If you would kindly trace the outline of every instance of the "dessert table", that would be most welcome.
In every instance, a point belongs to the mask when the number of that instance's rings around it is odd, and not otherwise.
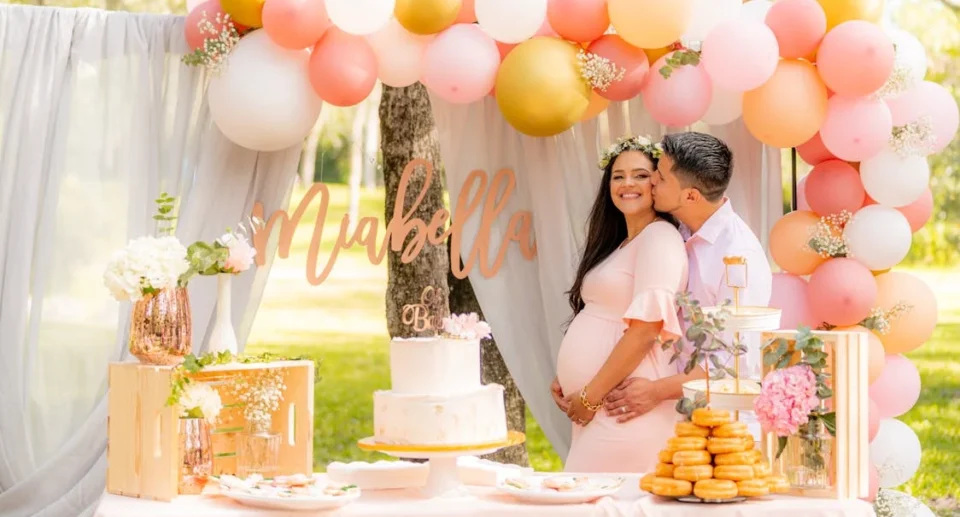
[[[734,504],[708,505],[675,502],[644,494],[626,487],[615,497],[602,499],[591,504],[555,505],[526,504],[496,493],[492,488],[471,487],[466,494],[458,497],[422,498],[416,490],[366,491],[358,500],[339,509],[325,512],[264,510],[241,505],[221,495],[181,496],[168,503],[105,494],[95,517],[299,517],[318,514],[333,517],[381,517],[385,516],[412,517],[450,516],[459,517],[482,516],[513,517],[698,517],[708,512],[711,517],[765,517],[769,515],[780,517],[875,517],[871,504],[860,501],[841,501],[777,496],[766,499]]]

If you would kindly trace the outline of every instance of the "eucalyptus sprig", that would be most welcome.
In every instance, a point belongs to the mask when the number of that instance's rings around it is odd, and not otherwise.
[[[684,66],[696,66],[700,64],[701,55],[699,51],[688,49],[681,49],[674,52],[666,58],[665,65],[659,69],[659,73],[666,79],[670,78],[674,69]]]
[[[157,223],[157,233],[160,235],[174,235],[176,228],[175,222],[177,218],[174,211],[176,203],[176,199],[163,191],[155,201],[157,208],[157,213],[152,217]]]

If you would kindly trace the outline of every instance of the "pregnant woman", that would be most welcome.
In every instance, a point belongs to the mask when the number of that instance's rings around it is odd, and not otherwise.
[[[573,442],[564,467],[567,472],[652,472],[657,462],[657,453],[672,434],[678,418],[673,401],[664,400],[661,380],[677,375],[677,366],[668,364],[671,352],[662,350],[655,339],[671,340],[682,334],[674,296],[686,288],[688,263],[683,240],[671,216],[654,212],[651,179],[656,170],[660,149],[643,136],[621,140],[605,152],[600,164],[604,174],[590,216],[585,249],[569,296],[574,315],[564,337],[558,356],[558,375],[551,388],[556,404],[572,418]],[[643,383],[646,401],[629,405],[609,404],[616,409],[602,409],[606,403],[617,398],[625,383]]]

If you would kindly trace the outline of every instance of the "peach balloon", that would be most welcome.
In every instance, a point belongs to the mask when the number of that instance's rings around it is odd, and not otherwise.
[[[863,20],[876,23],[880,22],[884,9],[884,0],[818,0],[818,2],[826,14],[828,31],[837,26],[845,22],[852,20]]]
[[[670,53],[656,62],[652,68],[654,72],[649,74],[644,87],[642,99],[644,107],[657,122],[672,127],[683,127],[694,123],[701,119],[710,107],[712,92],[711,82],[702,62],[698,66],[688,65],[673,69],[669,79],[663,77],[658,71],[665,66]]]
[[[325,0],[270,0],[264,4],[262,15],[263,28],[274,42],[279,46],[294,50],[304,49],[314,45],[333,24],[326,12]]]
[[[604,111],[610,105],[610,101],[601,96],[594,90],[591,94],[590,102],[584,115],[582,116],[581,121],[586,121],[594,118]]]
[[[477,18],[475,12],[475,0],[462,0],[460,10],[455,21],[456,25],[461,23],[468,24],[477,22]]]
[[[550,24],[562,38],[571,41],[582,43],[593,41],[603,36],[610,24],[610,20],[607,10],[606,0],[549,0],[547,16]]]
[[[897,208],[907,219],[911,227],[911,231],[915,233],[921,229],[931,218],[933,209],[933,201],[932,190],[928,187],[922,195],[915,201],[908,205]]]
[[[335,27],[331,27],[313,49],[308,66],[309,79],[316,93],[326,102],[336,106],[344,107],[356,105],[362,101],[372,92],[377,80],[377,64],[375,55],[369,44],[363,37],[349,34]]]
[[[781,60],[773,76],[761,86],[744,94],[743,105],[743,121],[752,135],[762,142],[773,147],[787,148],[803,144],[816,135],[826,117],[827,105],[827,90],[813,65],[805,61],[797,60]]]
[[[869,346],[868,351],[868,375],[869,383],[872,384],[882,374],[886,361],[886,353],[881,341],[877,334],[870,330],[860,325],[855,326],[839,327],[832,330],[839,332],[861,332],[867,334]]]
[[[810,303],[815,319],[837,326],[845,326],[854,325],[865,319],[876,304],[878,293],[877,283],[870,270],[852,258],[831,258],[816,268],[811,275],[808,282]]]
[[[844,210],[852,214],[862,207],[866,195],[858,173],[855,169],[845,162],[838,160],[830,160],[814,166],[810,173],[806,176],[805,191],[806,200],[812,210],[820,216],[826,216],[840,213]]]
[[[604,58],[625,71],[621,79],[610,84],[605,91],[596,91],[603,97],[612,101],[626,101],[636,97],[644,86],[646,77],[650,69],[646,55],[642,50],[632,46],[617,35],[610,34],[602,36],[591,43],[586,51]]]
[[[823,142],[819,132],[808,141],[796,147],[797,152],[801,159],[811,166],[815,166],[825,161],[829,160],[838,159],[826,147]]]
[[[618,35],[637,48],[655,48],[667,46],[679,40],[692,20],[694,8],[694,0],[608,0],[608,13],[613,27]]]
[[[900,302],[913,306],[891,322],[889,332],[880,336],[887,354],[902,354],[914,350],[930,339],[936,327],[938,310],[936,297],[926,282],[909,273],[894,271],[876,276],[878,295],[876,306],[887,312]]]
[[[869,22],[856,20],[843,23],[827,33],[820,45],[817,56],[817,68],[826,86],[837,94],[853,97],[869,95],[882,87],[892,73],[896,54],[892,40],[878,25]]]
[[[815,227],[819,222],[820,218],[812,212],[802,211],[794,211],[783,216],[776,222],[771,231],[769,241],[770,252],[775,263],[783,270],[789,273],[802,276],[812,273],[825,259],[809,248],[807,244]]]
[[[765,21],[775,35],[778,43],[780,56],[787,58],[803,58],[816,52],[819,45],[826,32],[827,24],[827,19],[822,7],[814,0],[781,0],[773,4],[766,17]]]

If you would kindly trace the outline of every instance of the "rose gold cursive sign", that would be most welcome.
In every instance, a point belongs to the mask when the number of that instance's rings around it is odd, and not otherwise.
[[[401,320],[403,324],[411,327],[414,332],[422,332],[428,330],[433,330],[438,331],[442,328],[443,322],[443,315],[441,311],[435,310],[439,302],[443,300],[442,291],[431,286],[426,286],[421,294],[420,303],[404,305],[401,314]]]
[[[401,252],[401,263],[408,263],[415,259],[427,242],[437,246],[451,239],[451,271],[459,279],[465,278],[477,263],[482,276],[490,278],[501,268],[510,241],[517,242],[523,257],[530,261],[536,256],[537,248],[532,234],[532,215],[530,211],[518,211],[511,215],[495,255],[491,260],[491,235],[493,223],[500,217],[515,189],[516,181],[513,170],[501,169],[490,179],[485,171],[475,170],[469,174],[457,198],[456,208],[452,216],[447,209],[437,210],[428,223],[412,216],[426,195],[434,175],[434,169],[428,161],[414,158],[404,169],[399,184],[394,212],[378,245],[378,218],[363,216],[350,236],[348,215],[343,215],[337,240],[322,270],[318,272],[320,246],[329,203],[329,191],[324,183],[314,183],[291,216],[281,209],[273,213],[263,228],[255,233],[253,238],[257,265],[265,264],[267,242],[277,221],[281,224],[278,248],[279,258],[287,258],[294,233],[301,219],[315,197],[320,194],[320,203],[307,255],[306,274],[308,283],[319,286],[329,275],[341,250],[348,249],[358,243],[366,247],[368,258],[373,265],[379,265],[385,256],[388,244],[394,252]],[[464,224],[479,207],[481,222],[471,248],[461,262],[459,252],[463,238]],[[407,211],[403,208],[410,180],[417,167],[424,167],[426,176],[420,191]],[[263,219],[263,204],[256,202],[252,216]]]

